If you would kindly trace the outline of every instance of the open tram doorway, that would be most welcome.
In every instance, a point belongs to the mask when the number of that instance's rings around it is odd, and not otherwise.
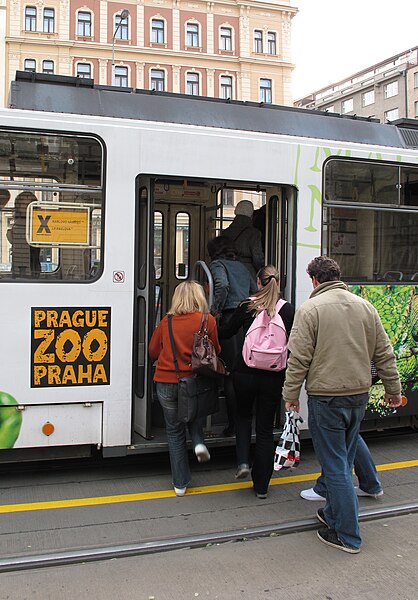
[[[175,287],[182,281],[195,278],[203,285],[209,294],[211,282],[206,268],[196,264],[199,260],[209,266],[210,260],[206,248],[209,240],[219,235],[233,222],[235,205],[242,199],[251,200],[254,206],[253,225],[260,229],[266,264],[273,264],[280,270],[282,293],[287,300],[294,302],[295,258],[296,191],[292,186],[255,183],[161,177],[140,177],[138,181],[138,206],[136,256],[136,299],[134,325],[134,447],[144,437],[154,448],[165,447],[165,432],[162,412],[155,394],[153,379],[154,368],[147,354],[147,346],[152,333],[162,317],[168,312]],[[235,443],[234,438],[222,441],[220,433],[226,422],[225,406],[221,400],[221,412],[212,417],[207,435],[220,443]]]

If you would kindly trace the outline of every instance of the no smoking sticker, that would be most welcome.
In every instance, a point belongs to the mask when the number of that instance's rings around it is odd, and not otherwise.
[[[125,281],[125,272],[123,271],[114,271],[113,274],[113,282],[116,283],[124,283]]]

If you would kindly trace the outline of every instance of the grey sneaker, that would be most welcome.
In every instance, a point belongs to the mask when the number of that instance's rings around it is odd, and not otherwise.
[[[342,551],[353,554],[356,554],[360,552],[360,548],[359,548],[346,544],[339,539],[335,531],[331,529],[319,529],[317,533],[318,538],[324,543]]]
[[[383,489],[376,493],[375,494],[366,492],[359,487],[355,485],[355,491],[357,496],[360,497],[370,497],[376,499],[384,495]]]
[[[238,466],[235,476],[235,479],[244,479],[248,477],[250,473],[250,468],[249,464],[244,463],[239,465]]]

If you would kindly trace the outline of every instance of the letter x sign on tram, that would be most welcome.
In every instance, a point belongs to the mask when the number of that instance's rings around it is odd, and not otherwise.
[[[29,244],[51,246],[61,245],[89,245],[89,209],[86,207],[74,209],[64,208],[44,208],[38,205],[31,205],[28,231],[29,235]]]

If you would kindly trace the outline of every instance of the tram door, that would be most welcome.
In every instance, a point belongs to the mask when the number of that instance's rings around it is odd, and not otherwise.
[[[154,329],[170,307],[173,293],[179,283],[190,278],[192,268],[195,262],[201,258],[201,253],[204,249],[200,248],[201,206],[163,202],[156,202],[154,216],[154,258],[155,294]]]

